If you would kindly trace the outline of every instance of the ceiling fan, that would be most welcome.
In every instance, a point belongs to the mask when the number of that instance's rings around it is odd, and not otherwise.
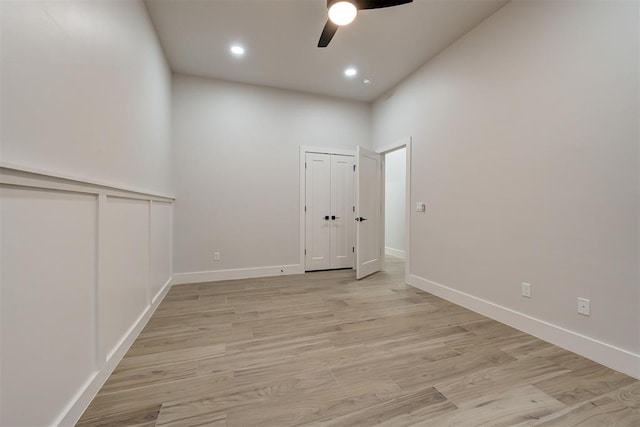
[[[414,0],[327,0],[328,15],[329,17],[323,29],[317,46],[323,48],[328,45],[340,26],[346,25],[352,22],[355,18],[359,10],[378,9],[410,3]]]

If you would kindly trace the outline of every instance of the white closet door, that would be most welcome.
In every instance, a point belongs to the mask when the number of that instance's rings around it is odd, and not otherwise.
[[[355,160],[353,156],[331,155],[331,162],[331,265],[332,269],[353,267],[354,263],[355,229],[354,194],[354,168]]]
[[[306,187],[305,191],[306,217],[306,244],[305,267],[306,271],[329,269],[331,268],[331,186],[331,156],[324,154],[308,153],[306,157]]]

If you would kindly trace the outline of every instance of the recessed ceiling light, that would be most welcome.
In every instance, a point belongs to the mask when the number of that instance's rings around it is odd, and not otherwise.
[[[232,45],[230,48],[231,53],[235,55],[236,56],[240,56],[244,55],[245,51],[245,50],[242,46],[238,45]]]
[[[344,72],[345,76],[350,77],[354,77],[356,74],[357,76],[357,69],[352,67],[348,67]]]
[[[366,79],[363,79],[362,83],[367,86],[372,84],[373,82],[373,80],[369,78],[364,78]]]

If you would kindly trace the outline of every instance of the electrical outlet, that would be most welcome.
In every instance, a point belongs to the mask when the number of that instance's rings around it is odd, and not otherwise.
[[[522,288],[521,293],[523,297],[531,298],[531,284],[523,282],[522,283]]]
[[[590,316],[590,300],[585,298],[580,298],[579,296],[578,301],[578,313],[586,316]]]
[[[220,261],[221,259],[221,253],[217,251],[215,252],[214,253],[214,261]]]

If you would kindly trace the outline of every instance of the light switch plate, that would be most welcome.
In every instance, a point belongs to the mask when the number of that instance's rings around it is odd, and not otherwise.
[[[424,212],[426,211],[426,207],[425,203],[421,202],[417,202],[416,209],[417,212]]]
[[[523,282],[522,283],[522,288],[521,293],[523,297],[531,298],[531,284]]]

